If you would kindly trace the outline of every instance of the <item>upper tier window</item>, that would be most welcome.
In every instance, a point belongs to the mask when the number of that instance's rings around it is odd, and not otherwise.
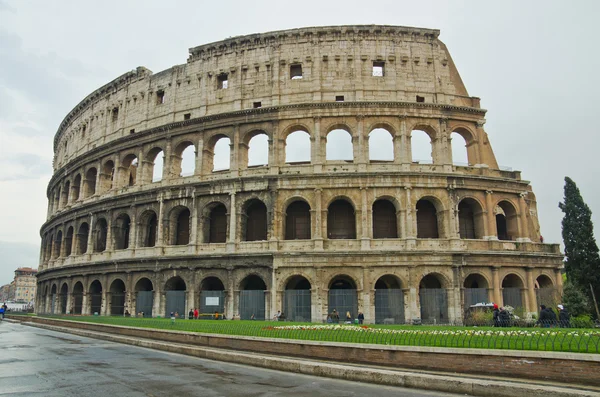
[[[292,64],[290,67],[290,78],[294,80],[297,79],[303,79],[302,66],[301,64]]]
[[[376,61],[377,62],[373,62],[372,76],[379,77],[383,77],[384,75],[384,67],[385,63],[384,62]]]
[[[217,89],[227,89],[228,87],[228,75],[225,73],[223,73],[217,76]]]

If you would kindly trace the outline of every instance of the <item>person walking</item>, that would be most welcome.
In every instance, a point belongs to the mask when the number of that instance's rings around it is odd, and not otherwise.
[[[547,328],[551,327],[555,325],[557,320],[555,313],[549,308],[542,304],[540,307],[540,314],[537,323],[543,327]]]
[[[191,308],[188,314],[188,319],[191,320],[193,319],[194,315],[194,310],[192,309]]]
[[[360,310],[357,317],[359,324],[363,324],[364,320],[364,315]]]
[[[499,304],[494,303],[493,306],[493,326],[495,327],[499,327],[501,326],[500,321],[500,311],[498,305]]]
[[[559,322],[559,326],[562,328],[570,328],[570,315],[567,310],[566,310],[562,304],[558,304],[560,305],[557,305],[559,312],[559,317],[558,315]]]
[[[198,308],[195,308],[194,311],[194,319],[196,319],[196,321],[199,317],[199,312]]]

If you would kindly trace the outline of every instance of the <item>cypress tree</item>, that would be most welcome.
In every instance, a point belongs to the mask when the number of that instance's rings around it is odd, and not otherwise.
[[[590,209],[584,201],[576,184],[569,177],[565,177],[564,196],[564,202],[558,204],[564,215],[562,222],[562,233],[565,250],[565,266],[567,277],[574,286],[589,297],[589,302],[593,302],[589,285],[592,284],[596,298],[600,300],[600,261],[599,250],[594,235]]]

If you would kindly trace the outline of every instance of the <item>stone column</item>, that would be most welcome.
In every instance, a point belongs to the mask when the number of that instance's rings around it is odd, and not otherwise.
[[[107,228],[106,247],[106,251],[112,252],[114,249],[113,232],[112,227],[113,229],[112,215],[111,211],[108,211],[107,218]]]
[[[137,226],[138,224],[137,219],[137,215],[135,210],[135,206],[131,206],[132,210],[132,216],[130,220],[130,228],[128,244],[128,248],[134,252],[137,246]]]
[[[519,194],[519,238],[517,238],[517,241],[526,242],[532,242],[529,236],[527,216],[528,208],[525,198],[528,194],[528,192],[523,192]]]
[[[367,165],[369,162],[369,151],[368,144],[365,143],[366,139],[364,135],[364,116],[359,114],[356,118],[357,122],[357,126],[356,137],[357,138],[353,137],[353,143],[355,143],[356,139],[358,140],[358,145],[353,145],[353,150],[354,154],[353,158],[358,164],[358,172],[365,172],[367,169]]]
[[[362,309],[365,319],[365,323],[375,323],[375,300],[373,299],[375,291],[374,286],[370,277],[371,269],[364,266],[363,271],[362,296],[363,300]],[[359,313],[353,313],[355,319]],[[359,306],[359,312],[361,309]]]
[[[239,162],[241,146],[239,140],[239,124],[234,125],[233,138],[230,143],[230,172],[232,176],[238,176],[241,166]]]
[[[411,239],[416,239],[415,222],[414,216],[416,215],[415,210],[412,202],[411,195],[412,186],[405,186],[406,202],[406,217],[405,222],[406,238]]]
[[[230,208],[229,213],[230,211],[229,222],[229,235],[227,243],[227,249],[229,253],[235,251],[236,240],[237,234],[237,215],[236,194],[233,190],[230,194]]]
[[[535,290],[535,286],[533,278],[533,267],[529,266],[525,268],[526,272],[526,280],[527,284],[526,289],[526,296],[528,301],[526,305],[526,310],[530,313],[535,313],[537,310],[536,297]]]
[[[155,246],[164,246],[164,218],[163,220],[164,214],[164,203],[162,195],[160,195],[159,198],[159,212],[157,222],[157,228],[158,226],[156,242]]]
[[[82,295],[82,315],[90,315],[91,310],[89,299],[89,294],[88,292],[84,292]]]
[[[160,277],[159,273],[155,273],[155,276],[153,282],[153,300],[152,317],[156,317],[159,316],[163,317],[165,313],[161,309],[164,303],[161,283],[160,282]]]
[[[72,290],[70,290],[70,293],[67,293],[66,312],[65,314],[72,314],[73,312],[72,303],[73,305],[72,294]]]
[[[323,250],[323,226],[322,215],[323,217],[322,208],[322,189],[318,188],[314,190],[315,213],[314,214],[314,233],[313,237],[314,241],[314,250]]]
[[[405,306],[408,310],[406,311],[405,318],[409,324],[415,319],[421,319],[420,310],[420,305],[418,301],[418,293],[419,287],[416,273],[417,269],[414,265],[409,268],[409,275],[408,298],[408,302]]]
[[[461,301],[461,282],[462,278],[461,271],[461,266],[455,265],[452,268],[452,277],[453,275],[452,283],[452,287],[449,291],[452,296],[452,302],[449,302],[449,320],[453,323],[458,323],[462,324],[463,320],[463,313]]]
[[[203,134],[200,134],[196,147],[195,156],[195,166],[194,175],[203,175],[203,174],[205,170],[203,166],[204,160],[204,155],[205,151],[204,146]]]
[[[227,288],[226,292],[227,294],[227,298],[225,308],[226,317],[229,319],[233,319],[234,314],[237,314],[234,310],[234,299],[235,301],[234,293],[235,287],[234,282],[233,269],[227,269]]]
[[[361,195],[361,214],[360,212],[361,234],[360,236],[361,240],[361,250],[370,250],[370,243],[372,236],[372,228],[369,227],[369,215],[367,197],[367,187],[360,187]]]
[[[503,306],[503,297],[502,297],[500,281],[499,276],[499,271],[500,267],[498,266],[492,266],[492,277],[493,291],[493,295],[494,303],[498,304],[499,306]]]
[[[313,136],[311,136],[311,161],[313,164],[313,173],[321,173],[324,161],[323,154],[324,149],[323,140],[321,136],[320,125],[321,117],[317,116],[313,118],[314,125],[313,130]]]
[[[192,194],[192,209],[191,214],[192,218],[191,229],[191,234],[189,243],[193,245],[194,252],[196,252],[198,245],[198,211],[196,199],[195,189],[192,189],[191,196]]]
[[[173,153],[171,139],[169,136],[166,140],[165,144],[163,165],[163,170],[162,181],[169,180],[178,175],[174,175],[174,171],[172,168],[172,162],[173,164],[172,157]]]
[[[487,215],[486,224],[487,222],[487,229],[488,235],[484,237],[484,239],[493,240],[498,240],[496,225],[494,210],[493,199],[493,192],[487,189],[485,193],[486,195],[486,207],[485,211]]]

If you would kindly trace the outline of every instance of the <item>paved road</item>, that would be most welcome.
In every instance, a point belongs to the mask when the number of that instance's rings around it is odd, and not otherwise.
[[[325,396],[329,397],[340,396],[415,396],[441,396],[445,394],[373,385],[308,376],[212,361],[55,332],[3,321],[0,325],[0,396],[100,396],[104,397],[137,396],[153,397],[162,396]]]

